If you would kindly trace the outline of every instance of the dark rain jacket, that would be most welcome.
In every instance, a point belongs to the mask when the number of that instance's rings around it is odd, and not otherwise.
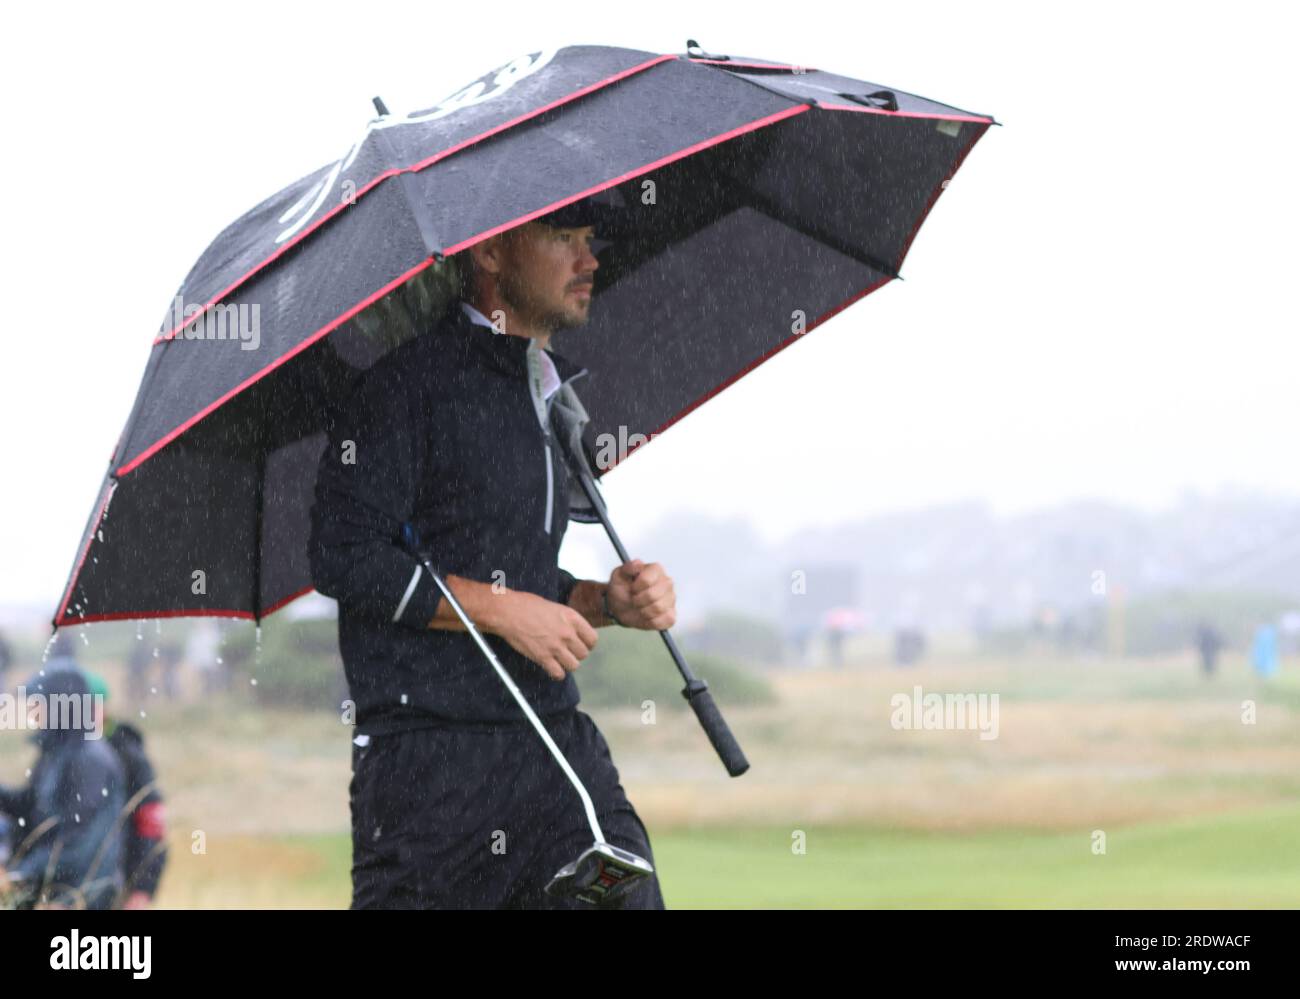
[[[128,724],[118,723],[113,729],[107,740],[118,756],[124,770],[126,802],[134,804],[123,830],[123,873],[127,893],[139,891],[153,897],[156,893],[167,858],[163,798],[157,784],[154,769],[145,751],[143,736],[136,728]]]
[[[588,372],[556,353],[549,353],[563,387],[543,402],[535,341],[474,324],[456,303],[426,332],[389,353],[362,376],[348,401],[332,416],[329,440],[319,467],[310,546],[313,583],[319,591],[338,600],[340,646],[360,733],[377,733],[446,722],[525,723],[521,711],[468,632],[428,629],[442,595],[414,551],[425,554],[434,570],[567,603],[576,579],[556,564],[570,514],[579,515],[570,500],[574,487],[551,424],[558,408],[586,419],[569,383]],[[536,712],[543,716],[575,707],[580,697],[572,675],[556,682],[497,635],[484,636]]]
[[[20,789],[0,788],[0,809],[20,820],[9,870],[21,879],[24,889],[33,894],[45,890],[51,899],[92,909],[110,908],[121,886],[122,842],[122,814],[125,798],[123,765],[104,739],[87,738],[85,730],[52,727],[36,732],[32,740],[41,748],[28,784]],[[89,688],[79,671],[47,667],[41,680],[27,683],[27,694],[89,696]]]

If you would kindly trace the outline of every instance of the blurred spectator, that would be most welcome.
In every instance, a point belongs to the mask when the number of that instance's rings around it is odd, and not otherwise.
[[[1198,627],[1195,640],[1200,657],[1203,672],[1208,677],[1212,677],[1216,670],[1218,658],[1224,644],[1223,636],[1208,622],[1202,622]]]
[[[124,825],[123,862],[124,893],[122,908],[139,909],[148,907],[154,899],[167,860],[163,798],[157,784],[154,769],[145,751],[143,735],[131,724],[115,722],[108,712],[109,689],[105,679],[90,672],[88,678],[91,691],[103,708],[103,730],[107,742],[116,752],[124,770],[126,807],[130,812]]]
[[[176,700],[178,693],[177,680],[181,663],[183,658],[183,647],[175,642],[168,642],[161,646],[159,658],[161,667],[163,692],[165,697],[169,700]]]
[[[1256,630],[1252,647],[1252,663],[1256,672],[1260,677],[1267,678],[1275,674],[1279,664],[1278,636],[1276,627],[1267,623],[1262,625]]]
[[[816,629],[814,625],[807,623],[801,623],[787,628],[787,639],[795,651],[795,661],[798,666],[807,666],[809,645]]]
[[[120,817],[125,801],[123,768],[116,754],[100,737],[86,677],[66,653],[69,642],[57,648],[59,653],[25,685],[31,723],[38,728],[30,738],[40,749],[28,784],[21,788],[0,787],[0,810],[12,817],[19,830],[5,880],[17,890],[20,907],[43,906],[110,909],[121,885],[122,839]]]
[[[177,678],[184,653],[183,645],[173,640],[155,642],[151,648],[147,641],[136,641],[127,657],[127,698],[134,705],[143,705],[150,695],[157,692],[154,685],[161,683],[163,695],[170,700],[175,700],[178,694]]]
[[[857,634],[863,630],[866,624],[866,617],[854,607],[838,606],[827,611],[823,618],[822,624],[825,632],[832,665],[836,670],[843,667],[843,648],[845,640],[848,636]]]
[[[926,641],[923,633],[919,628],[911,627],[900,628],[895,632],[894,653],[894,662],[900,666],[910,666],[916,664],[924,656]]]
[[[827,629],[827,642],[832,666],[836,669],[842,668],[843,662],[843,644],[845,633],[842,629],[835,627]]]
[[[230,688],[230,679],[220,655],[221,633],[219,626],[211,619],[202,619],[194,624],[190,631],[185,648],[185,663],[199,674],[201,692],[207,696]]]

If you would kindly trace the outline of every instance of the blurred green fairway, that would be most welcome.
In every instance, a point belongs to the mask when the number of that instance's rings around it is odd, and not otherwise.
[[[1045,655],[995,659],[939,654],[906,671],[864,655],[842,670],[812,669],[770,675],[776,703],[724,708],[753,765],[741,779],[728,779],[692,716],[663,703],[652,725],[638,711],[591,710],[611,745],[624,787],[648,828],[668,907],[1088,908],[1300,907],[1300,671],[1290,662],[1269,682],[1254,677],[1241,657],[1227,657],[1215,678],[1200,677],[1192,657],[1069,660]],[[271,710],[238,693],[205,702],[152,702],[143,723],[167,798],[172,857],[158,902],[162,907],[346,907],[350,897],[349,780],[351,731],[327,711]],[[921,686],[927,692],[996,694],[1001,702],[995,739],[973,730],[908,731],[891,724],[891,699]],[[0,740],[0,781],[17,782],[30,762],[30,746],[12,732]],[[1093,853],[1096,834],[1105,835],[1105,854]]]
[[[792,854],[789,835],[779,830],[715,830],[659,836],[655,843],[666,901],[672,907],[890,908],[1289,907],[1300,905],[1300,805],[1230,818],[1149,824],[1109,832],[1106,855],[1093,855],[1087,835],[982,833],[966,835],[838,829],[809,830],[805,855]]]
[[[651,837],[668,908],[1237,908],[1295,907],[1300,904],[1300,805],[1223,818],[1146,824],[1109,833],[1106,855],[1093,855],[1089,836],[1006,832],[964,835],[829,828],[806,829],[806,854],[793,853],[791,835],[782,829],[714,828],[663,833]],[[180,907],[287,903],[308,907],[347,907],[350,843],[346,835],[209,843],[209,857],[193,858],[180,854],[168,880],[167,904]],[[239,869],[209,859],[228,852]]]

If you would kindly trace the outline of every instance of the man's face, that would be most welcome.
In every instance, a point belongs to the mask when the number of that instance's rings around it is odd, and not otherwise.
[[[592,296],[594,273],[599,264],[591,249],[590,242],[594,235],[594,227],[555,228],[533,221],[510,233],[503,243],[503,265],[498,277],[497,289],[502,301],[510,308],[537,328],[552,331],[580,326],[587,322]]]

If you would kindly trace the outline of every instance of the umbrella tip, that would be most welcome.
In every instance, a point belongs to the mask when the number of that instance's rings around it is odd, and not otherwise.
[[[386,116],[390,113],[386,106],[380,97],[377,96],[372,99],[377,112],[381,116]]]

